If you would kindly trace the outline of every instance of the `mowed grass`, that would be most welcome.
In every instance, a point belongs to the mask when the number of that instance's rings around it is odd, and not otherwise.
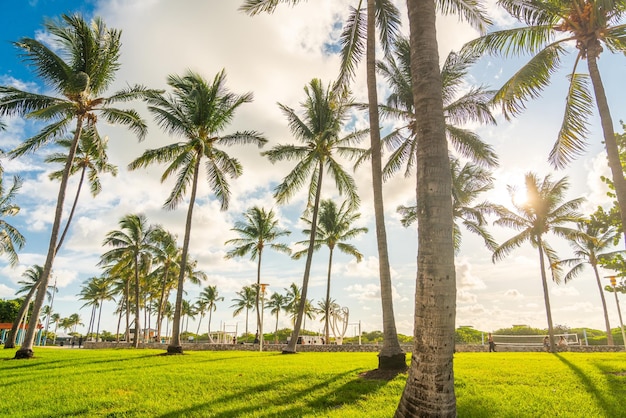
[[[35,348],[35,358],[28,360],[11,360],[15,350],[0,351],[0,415],[14,417],[362,417],[392,417],[408,376],[403,373],[388,381],[364,379],[359,375],[376,367],[376,353],[300,353],[296,355],[283,355],[279,353],[187,351],[183,356],[167,356],[157,350],[99,350]],[[459,417],[626,417],[626,353],[565,353],[554,355],[543,353],[456,353],[455,358],[455,383]]]

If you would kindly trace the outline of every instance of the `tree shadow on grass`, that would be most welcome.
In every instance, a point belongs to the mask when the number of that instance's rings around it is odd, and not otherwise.
[[[331,377],[314,385],[306,385],[306,376],[286,382],[280,379],[249,387],[244,390],[235,391],[226,396],[208,400],[195,406],[170,412],[159,416],[162,418],[174,418],[182,416],[209,416],[217,418],[229,418],[253,413],[258,417],[297,417],[303,414],[323,414],[323,411],[339,408],[344,405],[354,403],[362,400],[368,395],[381,389],[388,382],[383,380],[363,380],[358,375],[359,369],[354,369]],[[338,381],[345,380],[347,376],[354,376],[338,388],[333,388],[333,383]],[[294,387],[299,387],[299,390],[289,390],[289,382]],[[242,400],[253,398],[253,402],[243,403]],[[282,392],[277,392],[277,387],[285,388]]]
[[[624,408],[623,401],[618,397],[616,392],[609,392],[598,387],[587,375],[582,369],[565,358],[560,354],[556,353],[555,356],[557,358],[571,370],[578,378],[588,394],[595,399],[597,407],[604,411],[606,417],[613,417],[624,416]],[[608,378],[609,382],[606,386],[613,387],[612,382]],[[595,367],[600,369],[596,364]],[[619,383],[623,384],[623,380]],[[614,393],[617,395],[612,395]]]

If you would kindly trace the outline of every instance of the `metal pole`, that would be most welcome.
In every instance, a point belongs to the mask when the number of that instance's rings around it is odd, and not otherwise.
[[[269,284],[260,284],[261,288],[261,309],[260,318],[261,320],[259,333],[260,331],[259,340],[259,351],[262,352],[263,350],[263,345],[264,341],[263,334],[264,309],[264,299],[266,288]]]

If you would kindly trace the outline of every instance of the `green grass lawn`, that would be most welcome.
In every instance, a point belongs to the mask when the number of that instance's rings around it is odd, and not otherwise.
[[[364,379],[358,375],[377,366],[376,353],[301,353],[297,355],[283,355],[279,353],[189,351],[183,356],[166,356],[155,350],[98,350],[35,348],[35,358],[28,360],[11,360],[15,350],[0,351],[0,416],[21,417],[353,417],[392,417],[399,399],[407,376],[402,374],[389,381]],[[544,353],[457,353],[455,357],[455,382],[459,417],[617,417],[626,415],[626,353],[600,353],[594,354],[566,353],[555,355]]]

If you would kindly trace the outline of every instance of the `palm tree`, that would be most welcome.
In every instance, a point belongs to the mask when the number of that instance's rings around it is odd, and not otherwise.
[[[225,242],[226,245],[235,245],[235,248],[227,252],[226,257],[228,259],[236,257],[240,257],[250,254],[251,261],[258,258],[257,265],[257,276],[255,304],[255,308],[257,312],[257,329],[261,330],[261,318],[259,306],[259,297],[261,286],[261,263],[263,251],[266,245],[272,249],[287,254],[291,254],[291,249],[286,244],[273,242],[278,238],[289,235],[291,232],[287,230],[278,228],[278,223],[273,210],[268,211],[255,205],[244,214],[245,221],[237,221],[234,228],[230,229],[240,234],[240,238],[231,239]]]
[[[581,216],[575,211],[585,199],[579,198],[564,202],[564,196],[569,186],[566,177],[554,182],[548,174],[543,180],[539,179],[535,173],[526,173],[525,178],[527,197],[526,202],[517,203],[513,197],[515,193],[515,187],[508,186],[516,213],[502,206],[497,207],[498,218],[493,224],[517,229],[520,233],[509,239],[497,247],[494,252],[492,258],[494,262],[500,260],[527,241],[538,250],[542,283],[546,310],[551,351],[555,352],[556,348],[545,267],[545,256],[548,259],[553,281],[558,284],[561,280],[562,274],[555,251],[544,239],[544,235],[550,232],[558,236],[566,238],[576,233],[572,229],[562,226],[567,223],[581,221]]]
[[[216,303],[219,301],[223,301],[225,297],[220,297],[218,293],[217,287],[214,285],[210,285],[205,288],[200,292],[199,299],[203,301],[206,305],[206,309],[209,313],[208,322],[208,335],[209,341],[212,341],[211,332],[211,325],[212,313],[217,309]]]
[[[317,222],[324,172],[327,171],[331,175],[340,194],[346,194],[350,207],[357,207],[359,202],[354,179],[341,165],[338,156],[345,156],[349,157],[357,155],[358,149],[351,147],[362,138],[366,131],[355,131],[343,137],[339,136],[350,102],[346,91],[340,93],[330,88],[325,89],[319,79],[314,79],[305,87],[306,101],[302,104],[305,114],[304,119],[300,118],[293,109],[281,104],[279,106],[288,119],[289,126],[296,139],[302,142],[302,145],[278,145],[264,153],[272,163],[284,160],[297,160],[296,166],[275,189],[274,195],[280,205],[286,202],[309,180],[307,210],[311,212],[311,233],[303,278],[301,303],[291,339],[284,353],[295,353],[296,343],[302,322],[317,228]]]
[[[481,166],[494,167],[498,164],[497,156],[491,146],[482,141],[480,137],[470,130],[460,127],[469,123],[496,124],[495,119],[490,110],[489,103],[494,93],[483,86],[473,87],[460,95],[459,91],[465,87],[469,67],[476,62],[478,56],[451,52],[443,65],[441,72],[446,134],[449,142],[458,154]],[[405,165],[405,176],[409,177],[413,172],[416,163],[417,131],[413,98],[410,63],[411,51],[408,39],[402,37],[397,40],[395,47],[395,58],[391,55],[386,61],[379,61],[377,66],[378,70],[388,82],[392,91],[387,100],[387,105],[380,107],[383,115],[400,120],[403,124],[383,138],[383,143],[394,150],[391,154],[383,170],[383,177],[388,178]]]
[[[237,316],[245,309],[246,314],[245,325],[245,333],[246,337],[249,333],[248,322],[248,314],[250,309],[255,309],[255,304],[256,290],[251,286],[244,286],[241,291],[235,293],[240,297],[232,299],[234,303],[230,308],[236,308],[233,313],[233,317]]]
[[[128,165],[131,170],[147,166],[155,162],[162,163],[169,163],[161,178],[163,182],[172,175],[178,173],[177,181],[164,206],[168,209],[174,209],[184,198],[187,189],[191,184],[191,193],[188,208],[182,254],[182,262],[179,275],[172,341],[168,348],[170,354],[182,353],[179,324],[183,290],[185,265],[188,256],[193,208],[195,203],[201,164],[204,158],[209,186],[224,210],[228,208],[230,193],[228,177],[235,178],[241,176],[242,168],[238,160],[228,155],[219,147],[243,144],[255,144],[260,147],[268,141],[255,131],[246,131],[223,135],[223,131],[233,119],[235,112],[241,105],[252,101],[252,93],[237,95],[230,92],[225,86],[226,74],[224,69],[215,76],[211,85],[198,74],[189,70],[184,76],[172,75],[168,76],[168,84],[173,90],[173,94],[166,96],[154,94],[148,98],[149,109],[160,126],[171,134],[183,136],[187,141],[172,144],[156,149],[146,150],[144,154]]]
[[[81,135],[76,149],[72,165],[69,174],[70,176],[80,172],[80,177],[73,203],[64,229],[57,245],[56,252],[60,249],[67,233],[75,211],[86,174],[87,176],[92,196],[97,196],[102,189],[99,176],[100,173],[109,173],[116,177],[117,173],[117,166],[108,163],[108,157],[106,153],[108,138],[102,138],[93,130],[84,130]],[[54,163],[65,164],[68,158],[68,153],[57,152],[46,157],[45,161],[49,163]],[[57,140],[57,145],[69,150],[72,146],[73,140],[68,138]],[[63,175],[63,170],[58,170],[50,174],[50,179],[61,179]]]
[[[285,300],[286,303],[285,307],[285,311],[290,314],[292,324],[295,324],[299,311],[300,302],[302,297],[302,292],[301,288],[296,285],[296,283],[292,283],[289,287],[284,289],[286,291]]]
[[[140,286],[140,272],[147,272],[152,261],[152,255],[157,251],[154,244],[154,227],[148,224],[147,218],[142,214],[127,214],[119,222],[120,229],[111,231],[106,236],[102,244],[115,247],[102,255],[100,264],[108,264],[115,262],[115,266],[110,269],[109,274],[116,275],[128,270],[132,271],[134,280],[135,325],[134,330],[134,347],[138,348],[140,332],[140,303],[141,299]]]
[[[330,297],[330,291],[331,273],[334,250],[336,248],[342,252],[355,258],[357,262],[361,261],[363,256],[354,245],[343,242],[356,237],[360,234],[368,232],[367,228],[362,227],[358,228],[353,228],[352,224],[360,218],[360,214],[354,212],[354,209],[348,206],[344,201],[339,209],[333,200],[322,200],[320,206],[320,212],[318,221],[317,234],[315,242],[315,250],[319,250],[323,244],[329,248],[329,257],[327,274],[326,305],[328,308]],[[330,341],[329,315],[327,310],[325,313],[325,342]],[[294,253],[294,258],[298,259],[304,254],[306,250]],[[307,218],[303,218],[304,222],[311,226],[311,221]],[[303,231],[305,235],[310,234],[310,228]],[[302,241],[297,244],[306,244],[306,241]]]
[[[18,281],[18,284],[23,286],[17,290],[16,295],[27,293],[14,321],[5,342],[4,348],[15,348],[18,330],[21,324],[25,319],[34,295],[35,295],[38,289],[38,285],[43,269],[40,265],[33,265],[24,271],[21,276],[26,279]],[[31,322],[33,322],[32,318],[36,318],[32,312],[31,314]]]
[[[480,2],[429,2],[407,1],[411,50],[420,52],[411,56],[411,76],[416,122],[418,126],[416,156],[416,201],[419,205],[418,218],[418,245],[415,307],[419,315],[415,315],[414,327],[415,331],[413,353],[407,382],[395,415],[397,417],[423,416],[456,417],[453,364],[456,306],[456,279],[454,261],[453,220],[450,167],[447,143],[436,26],[436,8],[445,13],[456,13],[482,31],[486,19]]]
[[[56,340],[57,330],[61,320],[61,317],[59,313],[53,313],[50,317],[50,323],[55,325],[54,335],[53,342],[52,344],[55,345]]]
[[[485,228],[487,224],[486,216],[495,212],[495,205],[487,201],[476,204],[474,202],[478,195],[493,188],[493,178],[490,172],[472,163],[467,163],[462,166],[460,160],[451,157],[450,161],[452,181],[453,214],[455,221],[453,225],[455,252],[460,251],[461,241],[461,230],[457,220],[469,231],[479,235],[483,240],[486,247],[492,251],[496,248],[497,244],[492,236]],[[402,216],[401,222],[403,226],[408,227],[417,220],[417,205],[413,206],[399,206],[397,210]]]
[[[551,76],[559,69],[563,56],[572,50],[571,45],[575,45],[576,55],[570,74],[563,120],[555,143],[549,155],[549,160],[556,168],[562,168],[583,152],[587,144],[589,119],[593,113],[593,99],[589,87],[590,78],[603,133],[603,138],[617,198],[620,208],[622,223],[626,225],[626,181],[619,156],[612,118],[598,66],[598,62],[601,52],[606,49],[613,53],[623,53],[626,49],[626,35],[622,21],[626,10],[622,1],[598,1],[580,0],[540,2],[525,0],[498,0],[499,4],[513,17],[525,25],[511,29],[492,32],[469,43],[466,48],[472,52],[496,54],[503,57],[531,55],[531,59],[506,82],[494,97],[493,102],[501,106],[505,117],[509,119],[524,111],[526,101],[540,96],[542,91],[550,84]],[[586,59],[588,74],[580,74],[578,64]]]
[[[161,227],[157,225],[154,235],[154,241],[157,251],[153,259],[153,263],[157,265],[155,269],[151,274],[160,279],[160,295],[157,310],[157,336],[161,336],[163,312],[171,290],[176,287],[176,279],[179,272],[182,250],[178,247],[175,236]]]
[[[370,125],[372,176],[377,243],[378,252],[384,339],[382,348],[379,354],[379,369],[401,369],[406,368],[405,354],[399,344],[395,323],[393,307],[391,279],[386,230],[384,219],[384,210],[382,188],[382,161],[375,63],[376,40],[375,33],[378,27],[380,40],[384,51],[388,54],[399,31],[400,13],[391,0],[366,0],[366,9],[362,8],[363,0],[359,0],[357,7],[351,9],[351,14],[341,36],[341,61],[340,74],[335,87],[338,92],[347,87],[355,74],[357,66],[363,55],[365,38],[366,72],[368,97],[368,114]],[[264,12],[271,13],[279,3],[297,4],[300,0],[245,0],[242,10],[252,15]],[[295,352],[295,341],[292,348]]]
[[[105,276],[101,277],[94,277],[90,279],[81,291],[81,298],[79,299],[87,300],[87,303],[82,306],[91,305],[94,307],[94,314],[97,307],[98,310],[98,315],[96,329],[96,341],[98,341],[103,301],[114,301],[114,291],[110,279]],[[90,329],[93,333],[93,328]],[[89,335],[89,328],[87,333]]]
[[[571,267],[570,271],[564,275],[564,280],[566,283],[581,273],[586,263],[590,265],[594,272],[601,298],[607,335],[607,344],[613,346],[613,339],[605,300],[603,287],[598,270],[598,263],[602,260],[610,259],[618,254],[624,254],[624,250],[606,252],[606,250],[613,246],[616,239],[621,235],[614,227],[604,228],[588,220],[578,223],[578,233],[569,237],[569,242],[574,250],[574,257],[569,259],[560,260],[558,264],[563,264]]]
[[[100,18],[94,18],[92,22],[86,22],[81,15],[62,15],[59,21],[48,20],[44,26],[56,45],[56,49],[50,49],[41,41],[30,38],[24,38],[13,44],[22,50],[22,58],[44,81],[51,91],[57,92],[57,97],[23,91],[11,86],[0,86],[0,116],[23,116],[51,123],[10,153],[13,158],[34,150],[61,137],[74,125],[74,135],[61,179],[47,254],[41,278],[41,286],[47,287],[56,250],[68,180],[73,161],[83,129],[94,131],[97,136],[96,123],[99,120],[126,125],[142,139],[145,135],[147,127],[136,111],[111,107],[116,103],[141,98],[147,91],[144,87],[136,86],[119,91],[108,97],[101,96],[114,80],[115,72],[119,69],[120,43],[120,31],[108,28]],[[36,330],[36,323],[30,323],[24,343],[16,353],[16,358],[30,358]],[[34,302],[33,313],[38,317],[42,306],[45,292],[40,292]]]
[[[270,310],[271,314],[276,316],[275,333],[275,344],[278,344],[278,328],[279,314],[281,310],[285,310],[287,305],[287,298],[283,295],[275,292],[271,296],[268,301],[266,305]]]
[[[14,175],[13,181],[8,190],[5,186],[3,173],[0,166],[0,255],[7,255],[11,266],[16,266],[19,261],[17,253],[17,249],[21,249],[25,243],[25,239],[21,233],[13,226],[6,221],[5,218],[19,214],[20,207],[12,202],[15,197],[22,184],[20,177]]]

